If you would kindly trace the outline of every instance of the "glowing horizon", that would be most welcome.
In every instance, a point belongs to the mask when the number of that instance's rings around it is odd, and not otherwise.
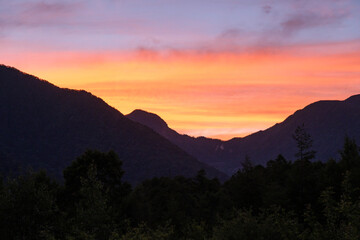
[[[313,102],[320,100],[342,100],[360,92],[360,17],[357,13],[360,8],[360,3],[352,0],[335,0],[330,3],[324,0],[313,2],[304,0],[292,1],[251,1],[250,5],[246,0],[196,1],[155,0],[153,5],[141,0],[99,3],[95,1],[61,1],[19,0],[12,2],[3,2],[0,8],[0,63],[15,67],[61,87],[86,90],[101,98],[124,114],[139,109],[155,113],[164,119],[170,127],[183,134],[226,139],[244,136],[269,127],[284,120],[287,116]]]

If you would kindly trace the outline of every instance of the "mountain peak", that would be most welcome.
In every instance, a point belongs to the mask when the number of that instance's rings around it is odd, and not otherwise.
[[[0,74],[26,74],[22,72],[21,71],[13,67],[8,66],[3,64],[0,64]],[[6,78],[2,79],[5,80],[6,80]]]
[[[15,69],[15,68],[2,64],[0,64],[0,68],[1,70],[8,69]]]
[[[155,130],[156,131],[160,131],[168,127],[167,123],[160,117],[157,115],[153,113],[152,113],[139,109],[134,110],[134,111],[127,115],[128,118],[134,121],[138,122],[147,126]]]
[[[0,69],[7,68],[7,66],[3,64],[0,64]]]
[[[40,85],[43,86],[51,86],[57,88],[59,88],[54,85],[44,80],[40,79],[37,77],[24,72],[16,68],[2,64],[0,64],[0,77],[1,81],[0,83],[2,88],[19,88],[23,87],[27,88],[30,86],[36,88]]]
[[[360,104],[360,94],[356,94],[358,95],[354,95],[346,99],[345,102],[350,103],[356,103]]]
[[[146,179],[156,176],[171,176],[180,175],[192,177],[201,169],[205,169],[210,177],[218,177],[222,180],[226,179],[226,175],[200,162],[181,149],[150,129],[134,122],[125,117],[118,111],[107,104],[102,100],[85,91],[72,90],[60,88],[50,83],[11,67],[0,64],[0,154],[5,155],[7,163],[2,160],[0,167],[0,174],[8,174],[10,170],[16,173],[30,166],[33,170],[46,169],[49,174],[61,179],[61,171],[75,159],[88,149],[96,149],[103,152],[111,150],[115,151],[123,162],[123,167],[125,172],[124,179],[134,184]],[[141,114],[145,112],[136,111],[135,114]]]
[[[0,64],[0,72],[4,74],[5,73],[14,73],[18,74],[29,75],[29,74],[23,72],[16,68],[9,66],[8,66],[4,64]],[[35,78],[37,77],[31,76]]]

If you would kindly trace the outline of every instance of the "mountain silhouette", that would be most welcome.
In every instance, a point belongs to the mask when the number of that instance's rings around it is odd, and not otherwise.
[[[0,169],[3,173],[16,172],[20,168],[45,169],[52,175],[59,178],[62,174],[62,170],[88,149],[96,149],[102,151],[114,150],[122,161],[125,172],[124,178],[132,183],[136,183],[155,176],[168,176],[181,175],[190,177],[195,175],[198,170],[204,169],[210,177],[217,177],[224,181],[226,175],[215,169],[197,160],[178,147],[149,128],[130,120],[99,98],[85,91],[63,89],[13,68],[1,65],[0,66]]]
[[[230,175],[237,171],[247,155],[253,164],[266,164],[267,161],[274,159],[280,154],[289,160],[295,160],[295,154],[297,151],[296,143],[292,136],[298,126],[304,124],[306,130],[311,136],[313,140],[313,149],[317,152],[315,160],[326,161],[332,158],[337,159],[339,156],[339,151],[342,147],[346,136],[353,138],[359,143],[360,141],[360,95],[355,95],[343,101],[318,101],[307,106],[303,109],[297,111],[283,122],[276,124],[268,129],[260,131],[243,138],[234,138],[228,141],[224,141],[200,137],[196,138],[179,134],[175,131],[169,128],[164,121],[154,114],[145,112],[137,109],[126,117],[150,127],[201,161],[210,165]]]
[[[178,146],[183,149],[191,155],[199,159],[199,160],[215,167],[218,169],[222,169],[226,166],[227,159],[223,159],[223,145],[225,142],[220,140],[202,137],[195,138],[187,135],[183,135],[178,133],[174,130],[168,127],[167,123],[162,119],[158,115],[141,110],[135,110],[126,116],[130,119],[134,121],[149,127]]]

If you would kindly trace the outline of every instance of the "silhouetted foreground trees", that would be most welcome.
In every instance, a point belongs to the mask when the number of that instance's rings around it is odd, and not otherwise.
[[[346,138],[340,161],[330,160],[325,163],[317,162],[310,162],[307,156],[302,154],[296,162],[290,162],[280,155],[265,166],[254,166],[248,161],[245,167],[223,184],[216,179],[208,179],[205,172],[201,171],[193,178],[178,177],[170,178],[165,177],[146,180],[134,188],[122,181],[122,164],[114,152],[104,153],[93,151],[87,151],[64,170],[64,183],[60,184],[48,177],[45,172],[33,172],[11,179],[4,179],[0,184],[0,239],[56,239],[137,240],[142,239],[147,240],[184,239],[203,240],[262,239],[267,240],[292,239],[360,239],[360,161],[359,148],[353,140]]]

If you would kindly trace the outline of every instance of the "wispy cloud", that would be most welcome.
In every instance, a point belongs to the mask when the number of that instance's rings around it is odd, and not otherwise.
[[[267,4],[267,5],[262,6],[263,12],[267,14],[269,14],[270,13],[272,9],[271,5]]]
[[[356,17],[351,0],[321,0],[317,1],[299,0],[259,0],[250,2],[242,0],[207,1],[201,0],[180,2],[159,0],[153,1],[138,0],[134,1],[86,1],[82,0],[72,1],[48,1],[33,0],[29,1],[9,1],[2,3],[0,10],[0,32],[15,40],[22,40],[27,38],[30,43],[35,36],[48,35],[54,36],[51,40],[35,39],[40,45],[51,44],[55,47],[63,47],[67,49],[75,49],[83,47],[96,50],[100,48],[117,49],[141,48],[160,49],[197,49],[201,51],[236,51],[290,44],[295,41],[303,41],[297,36],[301,33],[316,41],[323,38],[321,33],[308,32],[308,30],[321,29],[325,27],[340,26],[345,20]],[[347,24],[343,29],[337,28],[332,35],[336,39],[338,35],[358,36]],[[35,31],[33,36],[24,36],[25,31]],[[64,34],[73,41],[66,41]]]
[[[26,2],[14,3],[9,6],[5,10],[1,11],[0,21],[0,25],[4,28],[23,27],[31,27],[46,26],[58,24],[65,23],[67,22],[69,17],[73,15],[80,6],[80,4],[76,2],[71,3],[63,2],[54,2],[52,3],[40,1],[38,2]],[[7,9],[10,11],[5,11]]]
[[[319,11],[319,12],[310,11],[298,13],[288,16],[281,24],[281,31],[283,35],[287,36],[292,35],[300,31],[305,29],[318,27],[331,25],[340,24],[345,18],[349,16],[349,11],[342,9],[338,10],[331,10],[323,12]]]

